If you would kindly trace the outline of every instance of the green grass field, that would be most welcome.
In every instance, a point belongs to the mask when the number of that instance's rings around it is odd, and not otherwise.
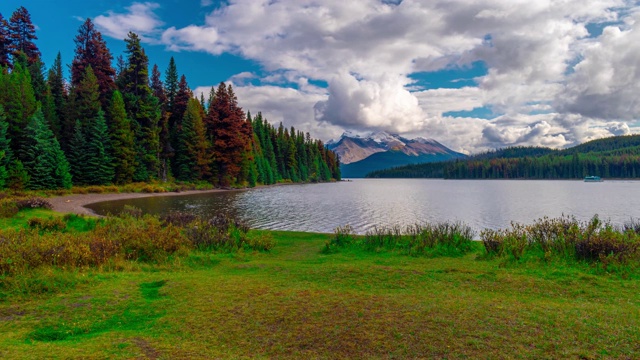
[[[480,242],[477,250],[463,257],[424,258],[346,248],[334,254],[320,253],[330,235],[301,233],[251,231],[272,236],[278,244],[269,252],[244,252],[217,254],[196,251],[156,265],[128,261],[114,270],[87,269],[74,271],[41,268],[21,280],[27,282],[55,282],[53,291],[34,296],[11,291],[0,302],[0,359],[61,359],[148,358],[152,359],[215,358],[441,358],[451,359],[550,358],[640,358],[640,280],[634,276],[624,279],[617,275],[596,274],[588,268],[559,264],[524,263],[516,264],[499,260],[480,260]]]

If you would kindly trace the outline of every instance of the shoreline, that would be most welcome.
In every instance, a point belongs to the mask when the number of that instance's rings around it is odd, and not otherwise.
[[[88,215],[90,216],[103,217],[86,207],[86,205],[107,201],[123,200],[130,199],[152,197],[184,196],[188,195],[213,193],[222,192],[245,191],[269,187],[309,184],[307,183],[279,183],[268,185],[261,185],[251,188],[220,188],[204,190],[189,190],[178,192],[139,193],[134,192],[126,193],[95,193],[66,195],[46,198],[51,203],[53,211],[61,213],[73,213],[79,215]]]
[[[207,190],[191,190],[179,192],[149,193],[99,193],[77,194],[54,197],[46,199],[52,204],[52,210],[61,213],[73,213],[79,215],[101,216],[86,207],[86,205],[107,201],[152,197],[180,196],[198,194],[202,194],[232,191],[244,191],[248,189],[211,189]]]

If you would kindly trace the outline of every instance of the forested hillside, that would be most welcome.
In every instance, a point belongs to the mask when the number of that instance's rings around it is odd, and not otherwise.
[[[640,177],[640,135],[630,135],[594,140],[569,149],[557,150],[525,147],[509,148],[481,154],[474,156],[467,160],[411,165],[370,173],[367,177],[380,178],[435,178],[458,179],[573,179],[582,178],[589,175],[594,175],[606,178],[635,178]]]
[[[37,36],[27,8],[19,7],[8,20],[0,14],[0,189],[45,189],[68,188],[74,185],[100,185],[159,180],[206,181],[218,186],[252,186],[286,181],[301,182],[340,179],[339,161],[335,153],[326,149],[323,143],[294,128],[275,127],[259,114],[253,117],[241,108],[231,86],[223,83],[212,89],[207,99],[194,97],[184,75],[180,75],[172,57],[163,79],[157,65],[151,66],[138,34],[130,32],[127,37],[125,54],[118,57],[114,68],[112,55],[100,33],[89,18],[80,26],[75,40],[76,50],[70,66],[71,79],[65,79],[60,53],[47,70],[35,41]]]

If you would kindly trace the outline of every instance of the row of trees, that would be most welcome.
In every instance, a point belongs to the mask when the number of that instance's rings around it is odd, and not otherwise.
[[[488,154],[480,154],[469,159],[447,162],[413,165],[375,172],[368,175],[370,177],[399,178],[431,178],[466,179],[574,179],[592,175],[610,178],[640,178],[640,135],[631,135],[597,140],[564,150],[554,150],[536,151],[532,148],[516,148],[508,149],[505,153],[509,156],[499,157],[493,157]],[[502,154],[501,150],[493,154]],[[533,153],[541,153],[539,155],[529,155]]]
[[[89,18],[82,24],[75,39],[75,53],[70,68],[71,78],[69,82],[64,78],[60,53],[47,73],[35,42],[37,38],[28,11],[22,6],[6,21],[0,13],[0,187],[40,189],[67,188],[73,185],[96,185],[156,180],[207,181],[219,186],[254,186],[259,183],[270,184],[280,181],[326,181],[340,178],[339,159],[319,141],[294,129],[275,128],[259,114],[253,118],[240,107],[231,85],[222,84],[211,89],[208,99],[194,97],[184,75],[179,75],[175,61],[172,57],[163,79],[156,64],[149,73],[149,60],[137,35],[131,31],[126,39],[125,56],[119,56],[114,69],[113,58],[101,34]]]

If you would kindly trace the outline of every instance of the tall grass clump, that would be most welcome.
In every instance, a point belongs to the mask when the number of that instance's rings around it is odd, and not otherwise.
[[[480,236],[486,252],[489,257],[503,257],[514,260],[519,261],[525,258],[530,258],[548,261],[554,259],[561,259],[567,261],[581,261],[608,270],[619,268],[637,268],[640,262],[640,225],[636,222],[630,222],[619,228],[614,227],[610,222],[603,222],[597,215],[588,221],[579,221],[572,217],[564,216],[552,219],[547,217],[539,219],[530,225],[525,225],[513,223],[510,228],[498,230],[483,230]]]
[[[248,236],[249,227],[243,222],[236,218],[221,214],[216,215],[209,219],[196,218],[189,222],[189,216],[183,214],[175,214],[171,217],[172,221],[185,223],[185,235],[193,247],[199,250],[208,250],[228,252],[234,252],[240,250],[269,251],[276,245],[271,237],[265,236]]]
[[[325,245],[325,253],[332,249],[354,245],[368,251],[378,252],[383,251],[390,251],[412,256],[458,256],[466,254],[472,250],[474,233],[470,227],[460,222],[444,222],[431,224],[417,224],[405,227],[398,226],[376,227],[358,238],[354,236],[350,227],[339,227],[334,232],[334,237]]]

